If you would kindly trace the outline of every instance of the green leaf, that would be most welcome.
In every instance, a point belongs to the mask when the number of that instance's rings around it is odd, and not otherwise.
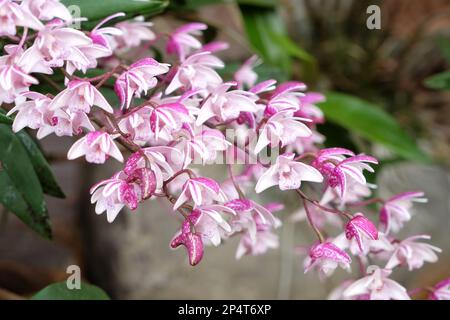
[[[277,1],[275,0],[237,0],[238,4],[243,5],[248,5],[260,7],[269,8],[275,8],[277,4]]]
[[[302,61],[309,63],[314,63],[316,62],[314,57],[289,38],[288,36],[281,34],[274,33],[269,31],[269,33],[272,38],[274,42],[274,44],[278,44],[278,46],[282,47],[290,55]]]
[[[105,292],[104,290],[96,286],[92,285],[82,282],[80,289],[68,289],[66,281],[49,285],[34,295],[31,299],[34,300],[110,300],[109,296]]]
[[[44,200],[43,191],[40,183],[26,150],[17,136],[14,134],[9,126],[5,124],[0,124],[0,156],[1,170],[5,172],[9,178],[11,183],[23,198],[29,208],[27,212],[27,217],[24,217],[23,212],[17,212],[10,210],[14,213],[34,230],[46,238],[51,238],[51,232],[46,204]],[[9,183],[6,178],[2,178],[7,182],[3,182],[6,187]],[[2,201],[7,208],[12,206]]]
[[[415,143],[402,129],[393,117],[375,105],[353,96],[341,93],[333,92],[326,93],[327,101],[320,104],[320,108],[324,111],[326,118],[332,121],[370,141],[382,145],[403,158],[424,162],[430,162],[429,157],[420,150]]]
[[[49,226],[35,221],[35,215],[33,211],[29,206],[19,191],[14,185],[7,173],[3,170],[0,170],[0,203],[9,211],[13,213],[28,226],[38,233],[47,237],[50,232]]]
[[[224,0],[174,0],[170,1],[170,9],[181,10],[195,10],[201,7],[210,5],[219,4],[224,2]]]
[[[168,6],[169,2],[168,0],[144,0],[136,1],[114,0],[61,0],[67,6],[74,5],[80,7],[80,16],[88,19],[88,23],[84,23],[90,27],[94,26],[94,22],[97,22],[102,19],[118,12],[125,12],[128,18],[138,15],[151,16],[155,15],[163,11]]]
[[[242,5],[240,7],[248,40],[254,50],[264,61],[264,62],[278,67],[288,74],[291,72],[291,61],[290,54],[282,47],[274,44],[273,34],[282,35],[286,35],[285,27],[282,19],[276,10],[268,9],[254,6]]]
[[[1,110],[0,113],[0,123],[7,124],[11,124],[13,123],[13,119],[12,119],[4,114],[3,112],[4,111],[0,109]]]
[[[425,84],[428,88],[440,90],[449,90],[450,88],[450,71],[446,71],[432,76],[426,79],[425,80]]]
[[[32,164],[42,186],[43,192],[49,195],[60,198],[66,198],[63,192],[58,184],[49,164],[42,153],[40,148],[30,136],[23,130],[16,133],[17,136],[27,151]]]
[[[437,43],[443,56],[446,60],[449,65],[450,63],[450,41],[445,37],[442,36],[438,38]]]

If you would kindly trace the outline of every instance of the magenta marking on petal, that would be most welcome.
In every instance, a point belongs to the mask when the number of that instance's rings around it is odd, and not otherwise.
[[[204,45],[203,44],[202,51],[207,51],[213,53],[225,50],[229,48],[229,44],[228,42],[220,41],[213,41],[215,42],[208,43]]]
[[[136,169],[138,161],[142,158],[142,156],[139,152],[135,152],[129,157],[125,165],[124,172],[128,175],[132,175],[133,171]]]
[[[134,63],[130,65],[130,69],[139,67],[144,66],[159,66],[159,64],[155,59],[149,57],[141,59]]]
[[[131,210],[135,210],[137,208],[138,204],[138,199],[136,194],[132,186],[132,185],[129,184],[125,182],[124,182],[120,184],[119,192],[119,196],[120,200],[128,206]]]
[[[441,281],[434,286],[434,287],[436,290],[439,289],[444,288],[442,287],[450,286],[450,278],[448,278],[446,279]]]
[[[86,134],[86,141],[88,145],[92,145],[92,144],[97,138],[103,134],[105,133],[101,131],[94,131]]]
[[[329,259],[339,263],[343,263],[347,264],[351,263],[351,258],[346,252],[339,248],[334,244],[330,242],[321,243],[316,245],[312,247],[309,254],[312,259]]]
[[[317,155],[318,158],[323,158],[327,157],[331,155],[347,155],[352,156],[355,154],[352,151],[344,148],[334,147],[336,148],[328,148],[320,150]]]
[[[90,83],[86,81],[80,80],[74,79],[76,80],[71,80],[67,85],[68,88],[73,90],[74,89],[82,85],[90,85]]]
[[[108,42],[104,36],[100,34],[92,33],[88,36],[92,39],[93,43],[104,47],[108,47]]]
[[[201,184],[202,184],[211,189],[216,193],[218,194],[220,191],[220,187],[218,183],[214,180],[210,178],[204,177],[200,177],[196,178],[193,178],[189,180],[197,182]]]
[[[194,22],[192,23],[188,23],[177,28],[174,33],[188,33],[194,31],[198,31],[205,30],[209,27],[207,25],[203,23]]]
[[[363,250],[362,245],[362,241],[361,236],[363,235],[372,240],[378,240],[378,231],[374,224],[362,214],[358,214],[347,223],[345,230],[346,239],[351,240],[354,236],[357,241],[361,251]]]
[[[226,206],[232,209],[237,212],[242,212],[250,210],[253,207],[251,201],[247,199],[235,199],[226,203],[225,206]]]
[[[305,94],[305,96],[299,98],[302,103],[305,104],[313,104],[323,102],[327,99],[325,97],[323,94],[315,92],[309,92]]]
[[[286,82],[282,84],[279,85],[274,91],[270,99],[273,99],[285,93],[295,91],[302,91],[306,89],[306,85],[304,83],[292,81],[293,82]]]
[[[339,165],[358,162],[367,162],[371,163],[378,164],[378,160],[376,158],[362,154],[360,154],[348,158],[339,163]]]
[[[387,202],[390,202],[400,200],[405,200],[420,197],[422,197],[426,194],[422,191],[408,191],[406,192],[400,193],[390,198]]]
[[[156,176],[152,169],[145,168],[139,168],[141,169],[136,169],[133,173],[133,178],[135,179],[139,186],[141,190],[141,195],[143,199],[147,199],[151,197],[154,193],[156,189]]]
[[[275,85],[277,81],[272,79],[258,83],[249,90],[251,93],[258,94],[262,92]]]
[[[265,205],[264,206],[266,209],[273,213],[274,212],[280,211],[284,209],[285,208],[284,204],[276,202],[272,202]]]
[[[121,78],[117,79],[114,85],[114,90],[119,99],[120,104],[122,109],[125,104],[126,100],[125,94],[125,90],[126,90],[122,84],[120,79]]]
[[[188,109],[182,104],[180,103],[166,103],[168,104],[163,104],[158,107],[157,109],[162,108],[166,108],[171,110],[175,112],[184,113],[182,114],[188,115],[189,113]]]
[[[189,263],[193,266],[197,265],[201,260],[203,256],[203,242],[201,236],[197,234],[191,232],[190,228],[192,221],[185,220],[183,223],[181,233],[176,237],[172,240],[171,245],[172,248],[176,248],[181,245],[185,246],[188,254],[189,259]],[[192,219],[198,219],[198,213],[194,210],[189,217]],[[197,216],[192,218],[191,215]]]

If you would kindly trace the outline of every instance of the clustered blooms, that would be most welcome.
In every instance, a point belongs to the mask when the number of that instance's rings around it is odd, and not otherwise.
[[[0,0],[0,35],[8,41],[0,60],[0,101],[14,117],[13,128],[15,132],[27,127],[36,130],[39,140],[50,134],[78,137],[66,156],[71,160],[84,156],[88,163],[103,164],[111,157],[124,164],[122,170],[91,188],[91,200],[98,215],[106,212],[107,221],[113,222],[124,207],[134,210],[144,201],[165,197],[181,220],[181,226],[169,245],[173,248],[185,246],[191,266],[202,261],[205,245],[218,246],[230,237],[240,237],[236,258],[246,255],[259,255],[280,245],[275,231],[282,223],[277,213],[284,205],[276,203],[263,203],[251,195],[276,186],[282,191],[294,191],[303,207],[293,215],[295,221],[307,220],[318,239],[305,250],[304,271],[318,271],[321,278],[328,277],[339,267],[350,272],[353,263],[359,264],[360,279],[344,281],[329,297],[335,299],[410,299],[409,291],[389,277],[395,268],[406,267],[410,270],[420,268],[426,262],[435,262],[440,249],[425,242],[431,238],[427,235],[416,235],[402,240],[395,235],[412,217],[412,202],[424,200],[422,191],[401,193],[386,200],[371,197],[373,186],[367,182],[364,171],[373,172],[378,161],[373,157],[337,147],[324,149],[320,147],[325,138],[316,129],[325,120],[318,104],[326,99],[319,93],[306,91],[308,86],[300,82],[278,83],[274,80],[259,81],[254,69],[260,62],[256,56],[249,58],[235,73],[232,81],[224,81],[217,70],[226,66],[214,53],[227,48],[228,44],[220,42],[201,44],[200,37],[208,25],[201,23],[190,23],[180,27],[170,34],[156,34],[142,17],[113,24],[112,20],[125,14],[119,13],[105,19],[90,31],[77,30],[70,27],[73,20],[68,10],[57,0]],[[191,168],[192,164],[206,165],[220,160],[225,153],[228,179],[222,182],[201,175]],[[124,55],[134,49],[148,48],[158,41],[165,42],[165,64],[150,56],[142,56],[128,65]],[[450,281],[444,280],[428,290],[430,299],[450,299]],[[59,93],[55,95],[35,92],[33,86],[42,82],[54,86]],[[263,163],[259,157],[269,150],[279,152],[272,163]],[[64,88],[47,79],[56,72],[64,76]],[[246,141],[242,144],[229,139],[227,132],[230,128]],[[105,92],[115,93],[119,103],[113,107],[105,97]],[[250,160],[239,166],[231,166],[242,159]],[[330,227],[339,231],[324,233]],[[151,51],[135,50],[143,54]],[[379,205],[378,215],[373,209]]]

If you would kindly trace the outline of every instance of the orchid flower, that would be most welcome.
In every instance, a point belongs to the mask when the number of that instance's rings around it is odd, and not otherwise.
[[[345,233],[348,240],[355,238],[361,251],[365,250],[364,249],[364,243],[363,239],[374,240],[378,240],[378,232],[376,228],[373,223],[369,220],[361,213],[357,213],[347,224],[345,228]]]
[[[196,39],[193,35],[201,35],[201,31],[206,30],[208,25],[201,23],[188,23],[178,28],[170,34],[169,39],[167,43],[166,48],[167,53],[172,54],[177,54],[182,62],[191,49],[198,49],[202,47],[201,42]]]
[[[85,113],[89,113],[93,105],[97,106],[109,113],[113,113],[112,107],[99,91],[93,85],[86,81],[73,80],[68,83],[67,88],[59,93],[52,101],[49,106],[50,110],[54,110],[63,108],[67,108],[71,111],[75,112],[80,111]]]
[[[84,155],[85,155],[87,162],[99,164],[104,163],[107,159],[110,156],[123,163],[123,157],[120,151],[113,141],[115,137],[112,136],[105,132],[97,131],[87,133],[83,138],[82,138],[75,142],[68,152],[67,156],[69,160],[72,160]]]
[[[236,90],[228,91],[230,87],[236,86],[236,82],[228,82],[220,85],[212,91],[207,99],[206,99],[201,108],[196,121],[197,126],[201,125],[212,118],[216,118],[220,122],[225,122],[229,120],[233,120],[239,117],[240,112],[254,112],[258,109],[255,104],[256,96],[253,95],[241,90]]]
[[[210,90],[215,89],[218,85],[222,83],[222,80],[214,69],[217,68],[223,68],[224,64],[220,59],[212,55],[208,52],[201,52],[190,55],[182,62],[172,79],[172,80],[166,90],[166,94],[170,94],[181,87],[184,91],[197,89]]]
[[[419,235],[415,236],[409,237],[396,244],[393,252],[391,257],[387,263],[385,269],[392,269],[397,266],[402,265],[407,265],[409,270],[418,269],[422,267],[425,262],[436,262],[438,258],[435,252],[442,252],[442,250],[434,246],[425,243],[417,242],[417,240],[423,239],[428,240],[432,238],[427,235]]]
[[[235,72],[233,78],[237,82],[239,90],[245,88],[243,87],[249,88],[253,87],[257,80],[258,76],[253,69],[260,64],[261,64],[261,60],[255,55],[253,55],[243,63],[239,69]]]
[[[304,265],[305,267],[305,274],[313,268],[317,268],[322,277],[326,277],[330,276],[335,269],[339,266],[348,271],[350,271],[350,267],[351,259],[349,255],[343,250],[339,248],[331,242],[326,242],[322,243],[319,243],[312,246],[309,251],[309,255],[305,261]]]
[[[269,118],[260,131],[258,140],[253,153],[258,154],[264,148],[269,145],[272,147],[276,147],[281,142],[281,148],[295,141],[299,137],[307,137],[311,136],[312,132],[305,124],[299,121],[310,121],[307,119],[300,118],[292,116],[292,110],[287,109],[275,113]]]
[[[276,163],[269,168],[259,179],[254,190],[259,193],[275,185],[279,185],[280,190],[298,189],[301,185],[301,181],[322,182],[323,178],[321,174],[317,169],[298,161],[294,160],[294,154],[286,154],[278,156]]]
[[[362,154],[356,155],[352,152],[346,149],[340,148],[330,148],[328,149],[323,149],[319,151],[312,165],[319,170],[325,177],[328,185],[333,188],[338,188],[340,193],[340,198],[345,198],[347,191],[347,181],[353,179],[361,184],[366,184],[367,182],[362,170],[367,170],[370,172],[374,172],[373,168],[369,165],[367,163],[377,164],[378,162],[375,158]],[[351,156],[347,158],[346,156]]]
[[[381,225],[386,233],[391,231],[393,232],[397,232],[403,227],[404,223],[410,220],[412,216],[411,208],[414,202],[420,202],[422,203],[427,202],[427,199],[423,197],[425,193],[418,191],[416,192],[407,192],[401,193],[392,197],[385,202],[380,212],[380,221]]]
[[[41,20],[51,20],[54,18],[58,18],[67,21],[71,21],[72,17],[69,10],[58,0],[22,0],[21,7],[24,10],[28,11],[33,16]]]
[[[123,172],[119,172],[111,178],[100,182],[91,188],[91,203],[96,203],[95,211],[97,214],[101,214],[106,211],[108,222],[113,222],[122,208],[126,205],[133,210],[137,208],[140,196],[140,189],[137,184],[127,183]]]
[[[352,283],[344,292],[344,296],[349,297],[358,296],[367,294],[370,300],[410,300],[405,288],[393,280],[388,278],[391,273],[391,270],[381,269],[376,266],[369,266],[367,272],[369,274],[365,277]]]
[[[31,13],[22,6],[20,6],[17,2],[10,0],[0,0],[0,36],[12,36],[16,35],[17,29],[15,28],[19,26],[23,27],[27,27],[32,29],[39,30],[43,28],[43,24]]]
[[[225,196],[221,190],[219,184],[214,180],[209,178],[203,177],[197,177],[188,179],[182,189],[182,191],[178,199],[174,205],[174,211],[186,202],[192,199],[196,206],[210,204],[214,201],[225,202]]]
[[[147,93],[148,90],[156,86],[157,82],[156,76],[169,72],[169,64],[162,64],[151,58],[144,58],[132,64],[126,72],[122,73],[120,77],[116,81],[114,89],[120,100],[121,108],[129,109],[133,96],[140,97],[142,93]]]
[[[150,22],[145,22],[143,16],[139,16],[134,19],[135,20],[119,22],[114,26],[121,32],[113,34],[113,43],[112,47],[116,50],[120,52],[139,46],[140,43],[144,41],[153,41],[156,37],[155,33],[149,28],[154,25]]]
[[[432,288],[432,292],[429,295],[428,299],[433,300],[450,300],[450,278],[449,278],[442,281],[437,284]]]

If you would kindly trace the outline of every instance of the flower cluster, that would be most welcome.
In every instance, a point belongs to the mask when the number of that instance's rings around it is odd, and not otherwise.
[[[401,240],[395,235],[412,216],[411,202],[423,200],[422,192],[406,192],[385,200],[371,197],[373,186],[366,181],[365,171],[373,172],[377,159],[342,148],[320,148],[324,138],[316,129],[325,119],[318,105],[326,99],[321,93],[309,92],[305,84],[297,81],[279,83],[272,79],[261,81],[253,69],[260,61],[252,56],[235,73],[233,79],[226,81],[217,72],[226,65],[215,53],[227,48],[228,44],[220,42],[202,44],[199,37],[208,26],[202,23],[189,23],[178,28],[170,34],[157,34],[142,17],[113,24],[113,20],[125,14],[119,13],[105,19],[90,31],[71,29],[72,16],[58,0],[0,0],[0,35],[11,42],[4,47],[4,55],[0,57],[0,100],[14,117],[13,130],[17,132],[26,127],[37,130],[39,140],[50,134],[78,137],[66,155],[70,161],[83,156],[89,163],[104,164],[111,157],[124,164],[122,170],[91,188],[91,200],[97,214],[105,213],[108,221],[113,222],[124,207],[134,211],[142,202],[164,197],[182,221],[170,244],[172,248],[185,246],[191,266],[201,262],[207,245],[217,246],[231,237],[240,237],[236,258],[246,255],[258,255],[279,246],[276,230],[282,223],[277,213],[284,205],[277,203],[265,203],[254,195],[277,185],[278,190],[295,193],[303,207],[294,216],[296,221],[307,220],[318,239],[306,249],[305,272],[317,270],[322,278],[329,276],[339,267],[350,272],[353,259],[360,265],[361,279],[346,281],[332,293],[333,298],[356,299],[410,299],[407,290],[389,277],[394,268],[406,267],[410,270],[419,268],[426,262],[436,262],[439,249],[422,241],[431,238],[426,235],[417,235]],[[148,48],[157,42],[163,42],[165,63],[144,55],[129,65],[123,55],[139,47]],[[192,168],[192,164],[206,165],[223,161],[224,155],[227,178],[222,182],[203,176]],[[64,87],[49,81],[58,94],[35,92],[33,87],[56,73],[64,75]],[[433,288],[429,299],[450,298],[449,281],[443,281]],[[277,155],[269,164],[259,159],[269,150]],[[229,138],[229,129],[244,140],[244,144]],[[106,93],[115,95],[119,102],[115,105],[106,98]],[[232,166],[237,162],[252,158],[255,162]],[[325,234],[324,230],[330,226],[338,231]],[[368,266],[375,261],[380,261],[380,266]],[[380,212],[373,214],[373,208],[378,205]]]

